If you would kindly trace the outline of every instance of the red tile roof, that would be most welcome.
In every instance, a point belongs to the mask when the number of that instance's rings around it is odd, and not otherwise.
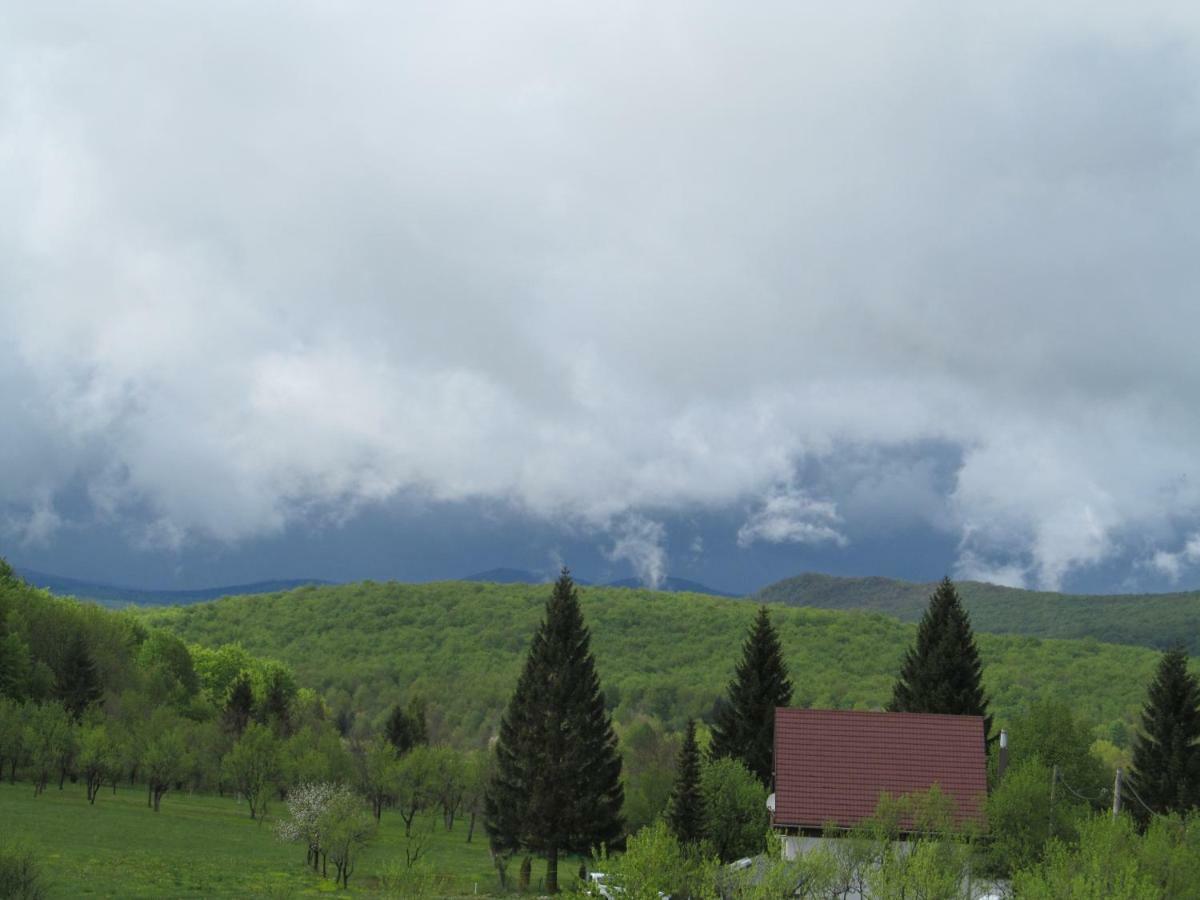
[[[928,790],[934,783],[955,802],[956,820],[983,823],[983,802],[986,795],[986,762],[983,718],[976,716],[778,708],[775,715],[775,740],[776,794],[774,820],[775,825],[819,829],[830,823],[851,828],[873,813],[882,792],[896,796]]]

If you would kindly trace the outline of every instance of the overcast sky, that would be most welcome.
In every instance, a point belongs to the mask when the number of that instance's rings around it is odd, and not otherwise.
[[[1200,213],[1200,13],[1194,3],[653,3],[288,3],[9,3],[0,20],[0,551],[18,564],[132,584],[193,585],[272,576],[433,578],[504,564],[548,569],[564,558],[592,574],[693,575],[741,591],[802,569],[932,578],[949,574],[1058,590],[1200,586]]]

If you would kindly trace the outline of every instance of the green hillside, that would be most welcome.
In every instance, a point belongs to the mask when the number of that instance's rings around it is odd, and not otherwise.
[[[1163,594],[1079,595],[1024,590],[971,581],[955,582],[977,631],[1059,638],[1093,638],[1099,641],[1164,649],[1181,640],[1193,655],[1200,654],[1200,591]],[[921,617],[934,586],[878,577],[854,578],[808,573],[772,584],[759,592],[755,598],[766,603],[840,610],[866,610],[884,613],[912,623]]]
[[[213,646],[238,640],[248,651],[282,660],[294,669],[299,683],[319,690],[335,712],[349,711],[370,722],[397,701],[418,694],[429,700],[431,729],[459,744],[478,743],[491,734],[513,687],[527,643],[541,614],[549,586],[448,582],[421,585],[366,582],[352,585],[302,588],[286,593],[230,598],[186,607],[139,612],[144,621],[170,629],[188,641]],[[676,730],[688,715],[706,715],[727,683],[756,606],[746,601],[701,595],[604,588],[580,588],[606,695],[619,724],[649,714]],[[1104,728],[1132,720],[1143,701],[1157,655],[1149,649],[1104,644],[1094,640],[1064,641],[1021,636],[980,635],[986,683],[1001,723],[1043,695],[1070,702],[1083,717]],[[884,705],[914,628],[885,615],[781,607],[773,611],[795,683],[795,702],[802,705],[869,708]]]

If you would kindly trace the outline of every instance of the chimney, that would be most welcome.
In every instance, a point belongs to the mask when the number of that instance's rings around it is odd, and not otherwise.
[[[999,738],[999,748],[997,774],[997,780],[1002,779],[1005,773],[1008,762],[1008,736],[1006,730],[1001,730]]]

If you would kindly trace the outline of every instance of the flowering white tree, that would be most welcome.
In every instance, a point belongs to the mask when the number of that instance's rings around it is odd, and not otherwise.
[[[344,785],[323,783],[301,785],[290,792],[287,801],[289,818],[276,825],[277,836],[283,841],[304,843],[306,847],[306,862],[323,875],[327,875],[327,860],[333,860],[335,867],[335,880],[343,886],[347,885],[357,854],[374,835],[376,825],[365,807],[364,799]]]
[[[322,826],[324,817],[337,786],[329,783],[304,783],[290,791],[287,800],[289,818],[276,823],[276,833],[280,840],[293,843],[299,842],[306,845],[306,863],[325,875],[324,857],[322,842]]]

